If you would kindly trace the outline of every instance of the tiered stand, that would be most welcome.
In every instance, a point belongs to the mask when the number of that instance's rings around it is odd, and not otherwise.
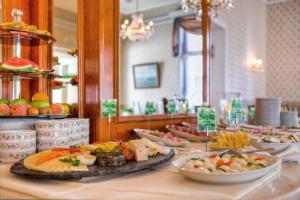
[[[5,29],[0,26],[0,43],[14,46],[13,47],[13,56],[21,57],[21,51],[24,44],[28,44],[31,46],[36,45],[40,45],[42,41],[48,45],[56,41],[51,35],[44,34],[37,32],[33,32],[25,30],[11,29]],[[37,72],[31,72],[9,71],[10,70],[4,71],[0,71],[0,82],[3,83],[3,80],[8,79],[12,80],[12,89],[11,94],[12,92],[11,99],[16,99],[21,97],[21,79],[31,79],[38,80],[41,78],[46,78],[49,82],[55,78],[61,78],[61,76],[55,75],[53,70],[41,70]],[[14,22],[18,22],[22,21],[23,11],[19,9],[13,9],[11,14],[12,14]],[[8,119],[17,118],[25,118],[25,117],[29,119],[42,117],[42,116],[33,117],[27,116],[21,116],[17,117],[9,116],[1,117],[4,121],[3,117],[4,118]],[[1,95],[1,91],[3,97],[3,85],[0,92]],[[43,116],[43,117],[56,118],[52,116]],[[57,118],[62,118],[65,116],[57,116]]]

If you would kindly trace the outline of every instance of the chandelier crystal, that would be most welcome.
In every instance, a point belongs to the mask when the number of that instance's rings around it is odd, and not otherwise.
[[[212,18],[216,18],[218,16],[218,12],[223,9],[225,8],[229,10],[229,9],[233,8],[233,0],[206,0],[208,1],[209,9],[209,13]],[[200,16],[202,15],[202,9],[203,11],[202,4],[202,0],[181,0],[181,4],[182,8],[185,12],[191,11],[195,13]]]
[[[125,39],[127,38],[132,41],[138,41],[148,39],[154,34],[154,24],[151,20],[148,24],[145,24],[143,17],[143,14],[139,13],[139,11],[138,0],[137,1],[137,9],[136,13],[132,14],[131,19],[131,23],[128,19],[124,20],[123,24],[121,25],[121,29],[120,34],[123,39]]]

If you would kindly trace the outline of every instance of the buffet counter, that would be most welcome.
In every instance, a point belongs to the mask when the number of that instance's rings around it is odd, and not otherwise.
[[[9,173],[10,165],[0,165],[0,199],[61,199],[128,199],[132,200],[139,199],[164,199],[169,200],[174,199],[198,199],[202,197],[206,199],[250,199],[299,199],[300,191],[300,165],[293,163],[283,163],[281,171],[275,171],[257,180],[241,184],[234,184],[220,185],[208,184],[192,181],[181,175],[169,162],[162,167],[117,178],[105,180],[100,180],[96,178],[88,178],[78,181],[54,181],[36,180],[21,178]],[[184,155],[193,150],[205,150],[205,144],[191,143],[186,150],[178,152],[177,157]]]

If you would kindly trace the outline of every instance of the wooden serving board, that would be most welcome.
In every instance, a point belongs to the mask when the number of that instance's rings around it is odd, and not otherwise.
[[[164,155],[160,154],[154,157],[149,157],[148,161],[135,162],[137,161],[130,161],[126,163],[126,165],[118,167],[100,167],[97,165],[88,166],[89,171],[77,172],[68,172],[50,173],[42,172],[31,170],[26,169],[23,163],[23,159],[13,165],[10,170],[11,173],[24,177],[32,179],[44,179],[61,180],[65,180],[80,179],[86,177],[95,177],[104,178],[113,177],[131,174],[131,173],[145,170],[162,165],[172,159],[175,155],[174,150],[171,150],[168,155]]]

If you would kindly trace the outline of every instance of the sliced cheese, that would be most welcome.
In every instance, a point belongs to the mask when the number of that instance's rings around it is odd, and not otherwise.
[[[144,142],[140,140],[130,140],[128,143],[128,148],[132,150],[134,152],[135,160],[138,161],[143,161],[148,160],[148,151],[146,146]]]

